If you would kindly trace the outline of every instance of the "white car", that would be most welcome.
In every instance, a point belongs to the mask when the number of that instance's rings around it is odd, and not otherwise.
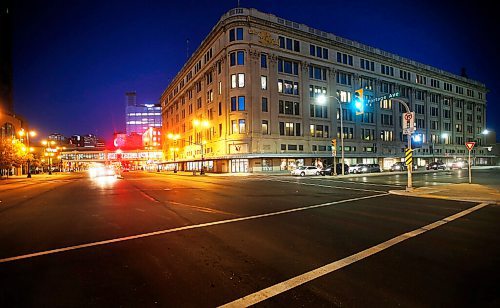
[[[301,166],[291,171],[291,175],[297,176],[316,175],[320,175],[320,172],[321,170],[315,166]]]

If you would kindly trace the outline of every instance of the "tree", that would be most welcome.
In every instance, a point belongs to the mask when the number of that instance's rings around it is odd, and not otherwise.
[[[8,177],[10,170],[14,167],[19,167],[24,164],[31,155],[24,144],[20,142],[16,139],[6,138],[0,138],[0,167],[1,175],[6,174]]]

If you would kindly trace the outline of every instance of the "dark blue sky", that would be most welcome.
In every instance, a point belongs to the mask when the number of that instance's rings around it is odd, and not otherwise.
[[[224,13],[237,6],[238,1],[164,1],[113,1],[14,1],[14,97],[15,111],[25,117],[33,128],[45,134],[59,132],[65,135],[95,133],[109,140],[114,130],[125,131],[124,92],[137,91],[138,103],[155,103],[164,89],[186,61],[186,38],[190,41],[190,53],[194,51]],[[266,12],[375,47],[457,74],[465,67],[470,78],[485,83],[488,88],[487,127],[499,131],[499,55],[499,32],[498,19],[493,9],[481,1],[463,3],[459,1],[297,1],[293,0],[261,1],[240,0],[241,7],[253,7]]]

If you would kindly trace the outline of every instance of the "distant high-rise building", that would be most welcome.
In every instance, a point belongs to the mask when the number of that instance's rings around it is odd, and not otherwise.
[[[68,143],[68,139],[66,137],[59,133],[53,133],[48,136],[48,140],[51,141],[55,141],[58,145],[62,145]]]
[[[161,104],[138,104],[136,101],[136,92],[126,92],[126,132],[128,136],[134,133],[141,135],[150,127],[157,128],[161,128]]]
[[[134,91],[130,91],[132,92],[127,92],[125,93],[126,99],[126,106],[135,106],[136,104],[136,92]]]

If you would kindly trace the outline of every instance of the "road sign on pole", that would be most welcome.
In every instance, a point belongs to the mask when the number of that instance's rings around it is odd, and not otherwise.
[[[466,142],[465,145],[469,152],[470,152],[475,145],[475,142]]]
[[[407,112],[402,114],[402,122],[403,134],[408,135],[409,135],[414,132],[415,128],[415,113],[413,112]]]
[[[469,184],[471,184],[471,151],[475,145],[475,142],[466,142],[465,145],[468,150],[468,168],[469,180]]]

